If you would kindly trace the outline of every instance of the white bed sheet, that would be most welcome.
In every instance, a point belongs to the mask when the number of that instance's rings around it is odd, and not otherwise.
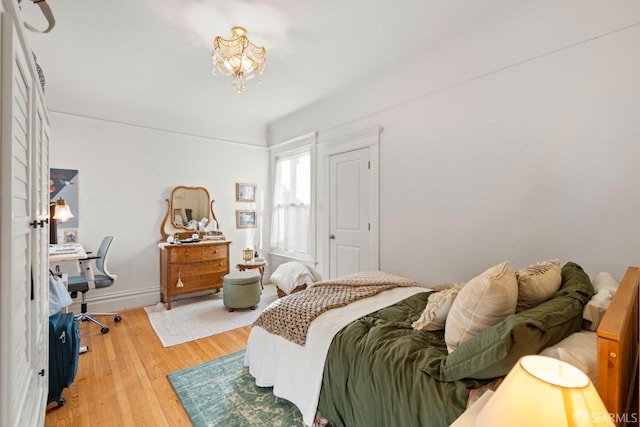
[[[349,323],[365,315],[390,305],[415,294],[432,290],[424,287],[400,287],[384,291],[375,296],[357,301],[346,306],[330,310],[317,317],[309,326],[305,347],[301,346],[271,333],[260,327],[253,327],[248,340],[244,364],[249,367],[250,374],[255,377],[257,385],[263,387],[273,386],[274,395],[289,400],[297,406],[302,413],[304,425],[311,426],[316,413],[322,381],[324,365],[328,349],[335,334]]]

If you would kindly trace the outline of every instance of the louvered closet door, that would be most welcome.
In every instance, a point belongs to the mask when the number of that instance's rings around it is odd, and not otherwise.
[[[0,300],[0,356],[1,360],[0,409],[0,426],[43,426],[47,392],[48,358],[48,288],[43,281],[47,257],[45,228],[37,224],[42,219],[43,187],[48,159],[40,159],[45,154],[39,146],[48,135],[45,131],[44,108],[35,87],[36,81],[26,54],[27,48],[22,44],[11,15],[2,13],[2,150],[1,154],[2,172],[0,208],[0,277],[1,281]],[[40,111],[40,123],[35,119]],[[35,220],[35,229],[30,224]],[[37,138],[38,127],[41,133]]]
[[[33,367],[39,372],[43,367],[48,370],[48,350],[48,343],[49,325],[47,320],[49,315],[48,286],[49,282],[48,248],[49,240],[49,228],[47,220],[49,213],[49,144],[50,140],[48,116],[43,97],[39,95],[39,81],[34,78],[33,83],[31,102],[32,113],[31,128],[31,160],[32,170],[30,186],[31,190],[31,206],[30,225],[35,221],[35,226],[30,226],[31,240],[31,271],[33,275],[33,298],[31,302],[31,330],[32,338],[31,355]],[[29,398],[33,413],[44,422],[44,412],[42,406],[46,401],[48,390],[48,371],[45,378],[36,374],[36,398]]]

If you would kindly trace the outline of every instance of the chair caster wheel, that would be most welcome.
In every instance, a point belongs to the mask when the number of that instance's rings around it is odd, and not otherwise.
[[[114,317],[114,321],[116,322],[120,322],[122,319],[123,318],[119,315],[117,315]]]
[[[108,333],[109,332],[109,328],[108,327],[105,327],[101,328],[101,333],[104,334]]]

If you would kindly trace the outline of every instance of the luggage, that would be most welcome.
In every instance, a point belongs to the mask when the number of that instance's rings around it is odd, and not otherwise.
[[[65,405],[66,400],[62,395],[63,388],[69,387],[73,382],[77,373],[80,337],[78,321],[74,318],[74,314],[70,312],[69,313],[59,312],[49,318],[49,390],[47,404],[56,401],[59,406]]]

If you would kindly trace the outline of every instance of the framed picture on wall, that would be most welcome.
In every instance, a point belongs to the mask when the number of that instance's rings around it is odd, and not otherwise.
[[[70,229],[62,229],[61,231],[63,235],[63,239],[61,241],[59,238],[59,242],[63,242],[64,244],[77,243],[78,243],[78,230],[69,228]]]
[[[256,202],[256,190],[257,184],[240,183],[236,183],[236,202]]]
[[[256,228],[257,225],[256,212],[255,210],[236,210],[236,228]]]

